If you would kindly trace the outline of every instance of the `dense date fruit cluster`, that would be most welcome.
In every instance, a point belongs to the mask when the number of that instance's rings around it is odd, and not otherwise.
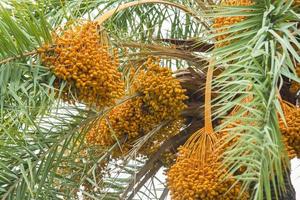
[[[141,137],[148,133],[156,127],[162,122],[170,120],[168,124],[152,136],[147,142],[141,150],[141,154],[148,155],[154,152],[160,145],[163,141],[178,133],[184,122],[180,118],[180,114],[185,107],[184,100],[186,101],[185,90],[181,88],[180,82],[172,76],[170,69],[160,67],[158,64],[154,63],[152,59],[150,59],[144,64],[145,68],[142,68],[137,71],[132,82],[132,93],[137,94],[138,95],[134,97],[122,104],[113,108],[106,118],[100,118],[88,133],[86,138],[89,143],[104,146],[110,146],[126,137],[126,141],[121,150],[126,152],[132,146],[136,139]],[[118,154],[121,152],[115,152]]]
[[[220,33],[221,33],[227,30],[228,29],[224,28],[223,27],[232,25],[240,22],[246,19],[246,17],[244,16],[231,16],[229,17],[219,17],[215,19],[213,26],[213,27],[218,30],[215,32]],[[253,1],[251,0],[223,0],[221,3],[222,6],[249,6],[253,4]],[[223,34],[215,37],[217,41],[221,41],[223,42],[215,44],[217,47],[221,47],[230,44],[230,41],[223,41],[221,40],[225,40],[229,35],[230,34]]]
[[[286,125],[281,119],[279,123],[280,129],[280,130],[283,136],[284,143],[288,152],[289,156],[289,158],[300,157],[300,108],[295,107],[291,105],[289,109],[285,109],[285,115]]]
[[[147,112],[151,113],[159,119],[170,119],[178,117],[182,110],[186,108],[186,105],[182,102],[188,98],[185,94],[186,91],[182,88],[179,81],[172,76],[171,69],[159,67],[159,65],[150,58],[145,65],[146,69],[139,71],[137,77],[133,81],[132,87],[134,92],[141,94],[141,97]]]
[[[295,150],[292,146],[289,145],[289,139],[285,137],[283,137],[283,143],[285,147],[286,152],[287,150],[288,157],[290,160],[298,156],[297,155],[297,154]]]
[[[143,121],[142,108],[142,103],[140,99],[130,99],[124,103],[112,109],[106,118],[102,118],[97,121],[93,126],[87,135],[87,139],[89,143],[97,144],[103,146],[110,146],[114,144],[117,140],[121,140],[123,136],[128,138],[129,140],[138,136],[140,131],[142,131],[143,128],[139,122]]]
[[[97,24],[92,22],[88,22],[80,26],[73,27],[67,30],[60,36],[56,36],[52,39],[54,44],[51,47],[46,45],[39,50],[43,62],[50,67],[60,81],[64,80],[72,86],[72,89],[78,100],[91,106],[101,107],[113,105],[116,99],[123,95],[124,88],[124,84],[121,78],[121,74],[117,69],[119,64],[117,52],[114,49],[114,53],[110,53],[108,46],[101,45],[101,38],[98,31]],[[69,93],[65,90],[65,94]]]
[[[181,148],[179,151],[179,155],[176,162],[170,169],[167,173],[167,177],[168,184],[171,194],[173,200],[190,200],[194,199],[205,200],[234,200],[238,199],[247,200],[249,199],[249,193],[242,193],[241,187],[241,183],[236,183],[236,181],[233,177],[224,179],[224,175],[226,174],[226,170],[221,168],[221,163],[218,157],[217,158],[218,153],[214,154],[210,154],[206,161],[203,165],[198,165],[201,161],[196,157],[190,155],[189,150],[185,148]]]

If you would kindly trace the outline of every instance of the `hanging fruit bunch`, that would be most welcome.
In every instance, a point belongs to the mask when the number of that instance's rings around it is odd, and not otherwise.
[[[66,81],[71,88],[70,90],[79,101],[90,106],[101,108],[115,104],[115,100],[119,98],[123,95],[124,88],[124,84],[121,78],[121,74],[117,69],[119,64],[117,50],[113,49],[114,53],[111,53],[108,46],[102,44],[100,35],[97,24],[93,22],[87,22],[87,23],[70,28],[62,33],[64,34],[54,36],[52,46],[46,45],[39,50],[42,60],[53,72],[57,78],[57,85],[60,85],[61,82]],[[63,96],[66,100],[70,100],[69,91],[67,87],[63,92]]]
[[[141,94],[141,98],[145,111],[149,113],[157,119],[169,119],[178,118],[182,110],[186,108],[186,105],[182,102],[188,98],[185,94],[185,90],[181,88],[180,82],[172,76],[172,72],[168,68],[164,68],[160,67],[158,63],[153,61],[150,57],[146,63],[145,68],[138,71],[138,75],[134,79],[132,85],[132,89],[134,93]]]
[[[167,173],[168,188],[169,187],[171,193],[172,199],[176,200],[195,199],[203,200],[244,199],[249,199],[249,194],[242,191],[241,183],[240,183],[233,177],[225,177],[227,173],[226,169],[222,165],[222,161],[221,157],[225,150],[230,144],[223,145],[225,140],[225,132],[214,132],[212,121],[211,107],[212,93],[212,84],[214,61],[211,60],[207,70],[205,93],[205,109],[204,127],[193,134],[179,150],[179,155],[174,166],[173,164]],[[229,141],[232,143],[235,141]]]
[[[190,150],[182,146],[179,151],[179,155],[176,162],[170,169],[167,174],[168,178],[167,177],[168,184],[171,194],[172,200],[186,200],[190,199],[209,200],[222,200],[226,199],[230,200],[234,200],[238,199],[247,200],[249,199],[249,194],[242,191],[241,183],[237,183],[233,177],[225,177],[226,171],[221,165],[221,161],[217,155],[220,155],[220,152],[212,152],[207,158],[205,163],[201,165],[202,161],[196,156],[190,153]]]
[[[148,59],[144,66],[136,72],[132,81],[132,89],[131,93],[136,95],[134,97],[122,104],[113,108],[106,118],[99,119],[94,126],[88,133],[86,138],[88,143],[103,146],[110,146],[123,139],[125,139],[125,141],[115,153],[116,156],[126,152],[130,149],[137,139],[147,134],[164,121],[165,125],[151,137],[141,149],[142,154],[148,155],[154,152],[156,148],[158,148],[163,141],[178,133],[183,124],[183,122],[180,117],[182,110],[186,108],[184,101],[188,98],[185,94],[185,90],[181,88],[180,82],[172,76],[171,70],[161,67],[151,59]]]
[[[232,16],[228,17],[219,17],[214,20],[213,28],[217,29],[216,32],[216,33],[220,33],[224,32],[228,30],[228,28],[224,28],[235,24],[243,21],[247,17],[243,16]],[[221,3],[222,6],[248,6],[253,5],[254,2],[251,0],[222,0]],[[219,41],[221,41],[220,43],[216,43],[216,47],[221,47],[230,44],[230,41],[222,41],[224,40],[229,37],[230,34],[228,33],[229,34],[224,34],[216,36],[216,40]]]
[[[141,110],[142,102],[138,99],[131,99],[116,107],[111,110],[106,118],[102,118],[97,121],[93,126],[87,135],[87,140],[89,143],[96,144],[103,146],[109,146],[113,145],[116,141],[122,139],[120,138],[125,137],[130,140],[131,140],[139,135],[139,132],[142,127],[140,126],[139,122],[143,120],[142,117],[142,108]]]
[[[223,131],[215,132],[209,128],[212,124],[211,120],[207,115],[210,108],[209,104],[205,103],[207,106],[205,115],[206,125],[202,131],[198,131],[192,135],[192,136],[183,146],[179,148],[179,155],[175,163],[167,173],[168,186],[171,193],[172,199],[177,200],[189,199],[210,200],[225,200],[223,199],[234,200],[238,199],[247,200],[250,198],[249,192],[243,191],[241,182],[237,181],[234,176],[228,175],[227,169],[223,167],[222,157],[227,149],[232,148],[232,146],[236,144],[238,138],[229,134],[228,129],[233,129],[236,125],[241,123],[240,120],[235,121],[227,125]],[[231,111],[230,116],[238,112],[240,108],[237,106]],[[212,74],[208,74],[206,87],[211,80]],[[210,140],[213,136],[215,140],[209,147],[208,139]],[[252,97],[248,97],[241,102],[248,102]],[[236,172],[241,174],[245,169],[242,168]],[[206,98],[206,102],[210,102],[209,95]],[[206,147],[205,151],[201,150],[201,146]],[[207,87],[206,90],[209,91],[211,87]],[[206,91],[206,96],[210,93]]]

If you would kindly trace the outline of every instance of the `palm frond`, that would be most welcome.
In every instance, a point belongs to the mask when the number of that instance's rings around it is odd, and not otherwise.
[[[287,18],[292,21],[297,20],[297,16],[293,14],[290,4],[283,1],[279,1],[273,4],[266,1],[256,1],[255,5],[241,8],[236,7],[231,10],[230,7],[222,8],[226,10],[215,16],[247,16],[246,20],[227,28],[225,32],[221,32],[221,34],[230,34],[225,40],[230,42],[229,45],[216,49],[214,53],[217,64],[225,70],[215,79],[215,88],[221,95],[215,99],[216,112],[215,117],[224,119],[222,126],[225,127],[230,124],[235,126],[227,130],[234,137],[238,138],[238,142],[229,149],[225,154],[225,163],[229,169],[229,174],[236,174],[237,179],[243,182],[245,188],[253,188],[252,198],[257,199],[271,199],[275,196],[278,199],[280,192],[285,192],[284,183],[284,178],[288,165],[278,125],[278,118],[276,113],[281,111],[278,101],[278,92],[282,83],[282,79],[286,71],[294,70],[293,60],[298,61],[298,57],[291,43],[287,38],[292,34],[295,24],[286,22]],[[232,115],[227,115],[236,105],[240,105],[241,107],[239,112]],[[241,99],[251,97],[251,101],[241,103]],[[241,173],[238,170],[244,167],[247,169]],[[293,40],[297,45],[297,41]]]

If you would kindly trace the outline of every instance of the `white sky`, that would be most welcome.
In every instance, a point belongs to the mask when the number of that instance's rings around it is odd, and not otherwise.
[[[297,197],[297,198],[295,199],[300,200],[300,160],[298,159],[294,159],[291,161],[292,165],[292,172],[291,176],[292,182],[294,186],[296,191]]]

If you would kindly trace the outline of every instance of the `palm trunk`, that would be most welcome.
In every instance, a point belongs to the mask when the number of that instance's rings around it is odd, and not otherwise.
[[[279,195],[279,200],[296,200],[296,193],[291,181],[290,174],[290,172],[288,172],[284,178],[285,185],[286,191]],[[276,200],[275,194],[271,196],[273,197],[272,199]],[[274,194],[274,192],[272,193]]]

